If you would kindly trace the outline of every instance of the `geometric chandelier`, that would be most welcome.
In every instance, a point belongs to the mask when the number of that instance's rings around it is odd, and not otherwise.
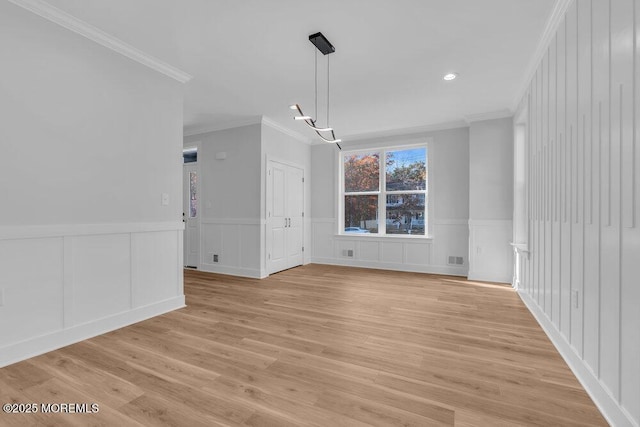
[[[315,131],[318,136],[324,141],[330,143],[334,143],[341,149],[339,144],[342,140],[336,139],[333,128],[329,127],[329,98],[330,92],[329,81],[329,59],[328,55],[336,51],[334,47],[321,32],[309,35],[309,40],[314,44],[317,49],[315,57],[315,118],[305,115],[298,104],[292,104],[289,108],[296,111],[299,115],[294,117],[295,120],[302,121]],[[323,55],[327,56],[327,85],[326,126],[322,127],[317,125],[318,72],[317,55],[317,50],[324,54]]]

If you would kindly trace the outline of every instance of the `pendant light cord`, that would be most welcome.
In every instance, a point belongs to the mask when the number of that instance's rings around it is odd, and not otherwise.
[[[315,54],[315,93],[314,91],[315,97],[315,112],[314,117],[316,121],[318,117],[318,88],[318,66],[317,62],[318,52],[316,49]]]
[[[326,127],[330,127],[329,122],[329,105],[330,97],[329,99],[330,89],[330,82],[329,78],[330,74],[330,70],[329,65],[330,57],[331,56],[327,55],[327,108],[326,115],[327,113]]]

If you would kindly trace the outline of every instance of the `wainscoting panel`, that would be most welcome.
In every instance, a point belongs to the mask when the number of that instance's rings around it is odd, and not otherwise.
[[[72,290],[69,300],[64,301],[66,307],[72,306],[74,310],[69,313],[65,310],[65,315],[70,314],[71,324],[81,324],[86,323],[94,319],[125,311],[131,308],[131,271],[130,234],[117,234],[116,235],[75,237],[71,239],[72,270],[71,277]]]
[[[258,219],[226,218],[210,218],[201,220],[201,262],[200,266],[202,271],[257,278],[267,277],[266,271],[261,268],[260,252],[261,244],[261,228],[266,227],[266,222]],[[217,255],[217,261],[214,261],[214,255]]]
[[[510,242],[512,235],[512,220],[469,220],[469,227],[469,280],[494,281],[498,282],[511,283],[513,276],[512,248]]]
[[[546,58],[540,64],[523,102],[528,112],[529,258],[522,258],[520,293],[610,423],[616,426],[640,426],[640,289],[637,272],[640,261],[640,234],[639,221],[640,175],[637,170],[640,154],[637,146],[640,106],[639,56],[640,0],[576,0],[571,3],[550,44]]]
[[[347,265],[360,267],[454,275],[467,275],[468,224],[466,220],[449,220],[433,221],[434,236],[431,240],[406,237],[387,237],[347,235],[337,235],[335,218],[313,218],[311,222],[312,246],[311,262],[322,264]],[[448,264],[448,256],[460,257],[462,264]],[[434,252],[439,254],[436,261],[433,256]]]
[[[44,239],[0,240],[0,290],[3,294],[3,306],[0,306],[0,355],[5,344],[14,343],[33,337],[49,333],[63,328],[63,272],[64,268],[63,257],[63,238],[46,238]],[[0,356],[0,367],[2,361]]]
[[[176,295],[176,280],[182,276],[182,269],[175,261],[174,254],[179,252],[179,242],[175,232],[169,231],[165,232],[145,233],[136,233],[131,235],[132,253],[132,293],[131,300],[133,309],[152,304],[156,301],[172,298]]]
[[[2,303],[0,307],[0,367],[185,306],[181,277],[182,267],[181,239],[183,226],[181,222],[166,223],[30,226],[0,228],[0,291]]]

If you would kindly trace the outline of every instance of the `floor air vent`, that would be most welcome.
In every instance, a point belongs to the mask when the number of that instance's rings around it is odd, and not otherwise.
[[[448,260],[447,264],[452,265],[463,265],[464,263],[463,257],[455,256],[448,256]]]

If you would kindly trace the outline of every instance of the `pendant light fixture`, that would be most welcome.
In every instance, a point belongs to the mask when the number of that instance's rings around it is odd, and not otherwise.
[[[304,114],[299,104],[292,104],[289,108],[295,111],[300,115],[294,117],[295,120],[302,121],[308,126],[315,131],[318,136],[324,141],[328,143],[335,143],[340,150],[342,147],[338,144],[342,141],[336,138],[334,131],[329,124],[329,100],[330,94],[329,63],[329,59],[328,55],[335,52],[335,48],[321,32],[309,35],[309,39],[317,49],[315,53],[315,118]],[[320,51],[323,55],[327,56],[327,94],[326,117],[326,127],[321,127],[317,125],[318,72],[317,51]]]

